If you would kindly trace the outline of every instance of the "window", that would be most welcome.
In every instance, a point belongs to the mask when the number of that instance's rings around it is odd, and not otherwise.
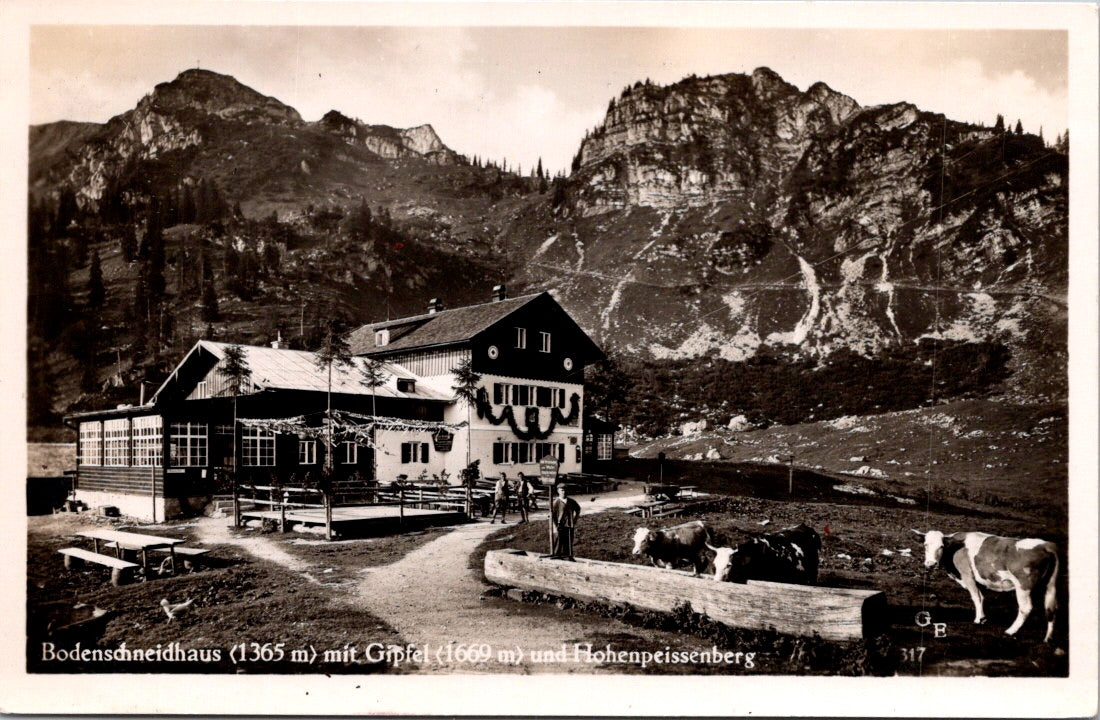
[[[515,328],[516,332],[516,342],[515,347],[518,349],[526,349],[526,329],[521,327]]]
[[[342,443],[342,464],[352,465],[357,464],[358,460],[357,455],[358,445],[354,442],[348,441]]]
[[[512,404],[515,405],[526,406],[531,404],[531,386],[525,385],[512,385]]]
[[[300,440],[298,453],[299,457],[298,462],[303,465],[309,465],[316,464],[317,460],[317,442],[314,440]]]
[[[536,454],[534,458],[534,462],[538,462],[543,458],[549,456],[553,457],[560,462],[564,461],[564,443],[537,443]]]
[[[159,415],[135,417],[133,421],[133,435],[134,465],[141,467],[160,467],[163,463],[162,428],[162,419]]]
[[[551,352],[551,334],[548,332],[540,332],[540,337],[541,341],[540,352],[547,353]]]
[[[194,467],[207,465],[207,426],[203,423],[184,422],[170,424],[170,459],[172,467]]]
[[[275,433],[256,427],[245,426],[242,430],[242,465],[247,466],[275,466]]]
[[[415,393],[415,379],[407,378],[399,378],[397,381],[397,391],[405,393]]]
[[[232,425],[228,424],[221,424],[215,426],[215,434],[219,435],[232,436],[233,434],[233,429]]]
[[[493,444],[493,464],[536,464],[544,457],[548,455],[555,457],[561,461],[564,457],[564,445],[560,443],[533,443],[511,442],[498,442]]]
[[[535,389],[535,404],[539,407],[551,407],[552,388],[541,386],[537,386]]]
[[[129,454],[130,450],[129,418],[106,420],[103,425],[104,451],[104,465],[109,466],[128,466],[130,462]]]
[[[407,442],[401,444],[401,462],[406,464],[409,463],[427,463],[429,460],[429,444],[420,442]]]
[[[565,390],[561,388],[550,388],[551,395],[550,404],[551,407],[565,408]]]
[[[208,389],[208,385],[207,381],[200,381],[197,386],[195,393],[195,399],[205,399],[209,397]]]
[[[493,403],[498,405],[510,403],[511,389],[511,385],[507,383],[494,383],[493,388]]]
[[[80,465],[101,465],[101,425],[99,421],[81,423],[79,435]]]
[[[375,345],[379,347],[387,345],[389,342],[389,329],[383,329],[375,332]]]
[[[597,451],[596,455],[598,460],[608,460],[612,459],[613,451],[613,435],[609,434],[602,434],[597,436]]]

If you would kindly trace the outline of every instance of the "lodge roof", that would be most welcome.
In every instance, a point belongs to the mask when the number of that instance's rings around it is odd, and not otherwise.
[[[548,293],[543,292],[474,305],[438,311],[401,319],[383,321],[362,326],[349,334],[348,341],[353,354],[363,355],[457,344],[467,341],[532,301]],[[391,332],[390,343],[380,347],[375,345],[375,331],[386,329]]]
[[[251,383],[256,390],[299,390],[325,392],[329,390],[327,372],[316,365],[317,354],[313,352],[258,346],[241,346],[245,360],[251,371]],[[397,379],[420,379],[400,365],[384,364],[384,372],[389,375],[387,382],[373,391],[379,397],[411,398],[447,401],[452,398],[420,382],[416,383],[415,392],[409,393],[397,390]],[[365,364],[366,358],[352,358],[353,367],[333,366],[331,389],[333,393],[356,395],[371,395],[373,390],[360,382],[360,371]],[[153,395],[152,402],[167,387],[177,381],[181,368],[205,356],[207,363],[215,364],[225,358],[225,350],[230,344],[204,340],[200,340]]]

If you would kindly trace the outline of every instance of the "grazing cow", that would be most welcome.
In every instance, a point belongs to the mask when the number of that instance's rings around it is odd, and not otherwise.
[[[997,536],[979,532],[959,532],[947,535],[937,530],[925,532],[912,530],[923,537],[925,546],[925,567],[930,569],[941,565],[957,583],[968,591],[975,606],[975,624],[984,623],[983,598],[979,585],[1000,592],[1015,591],[1018,604],[1017,618],[1006,631],[1006,635],[1014,635],[1025,622],[1033,607],[1032,597],[1039,591],[1043,590],[1047,627],[1044,642],[1048,642],[1052,636],[1057,607],[1056,582],[1059,565],[1056,544],[1039,539],[1019,539]]]
[[[693,576],[697,576],[706,566],[707,560],[704,549],[712,538],[710,529],[701,521],[693,521],[669,528],[652,530],[645,527],[638,528],[634,535],[633,555],[646,554],[655,566],[673,568],[677,562],[690,561],[694,568]]]
[[[720,548],[707,545],[715,554],[715,581],[729,581],[743,583],[750,579],[811,585],[816,583],[819,562],[820,538],[816,531],[803,524],[753,538],[740,544],[735,548]]]

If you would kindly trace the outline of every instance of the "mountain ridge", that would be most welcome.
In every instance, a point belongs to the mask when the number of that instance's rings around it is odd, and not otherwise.
[[[882,358],[926,342],[989,343],[1006,348],[1012,375],[1003,388],[1020,398],[1064,394],[1068,222],[1068,149],[1021,131],[956,122],[905,102],[867,107],[817,81],[803,91],[764,66],[748,74],[688,77],[667,86],[638,81],[610,100],[605,118],[581,142],[569,177],[520,176],[495,163],[473,160],[447,147],[429,123],[403,129],[371,124],[332,109],[317,121],[304,122],[296,110],[225,75],[194,69],[156,87],[134,107],[101,125],[62,122],[30,128],[32,197],[49,205],[71,190],[92,232],[114,238],[128,222],[140,237],[157,196],[173,198],[215,187],[236,211],[222,230],[178,233],[181,257],[194,257],[182,237],[202,237],[204,252],[222,254],[229,245],[259,254],[272,241],[303,277],[279,289],[275,278],[260,281],[288,327],[302,298],[324,293],[354,322],[376,321],[398,308],[415,312],[432,295],[452,305],[483,294],[484,267],[516,292],[547,290],[611,353],[659,363],[692,359],[743,362],[774,355],[825,362],[838,351]],[[257,341],[245,321],[252,301],[245,300],[235,321],[219,331]],[[103,205],[127,207],[123,224],[108,224]],[[136,270],[111,264],[112,272],[129,284]],[[455,258],[468,266],[440,285]],[[179,296],[176,314],[192,313]],[[215,283],[230,283],[218,270]]]

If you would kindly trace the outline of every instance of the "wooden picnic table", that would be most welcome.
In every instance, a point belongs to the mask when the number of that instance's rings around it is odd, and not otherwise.
[[[89,530],[75,533],[80,536],[92,539],[95,553],[99,552],[99,541],[112,544],[116,551],[116,555],[121,559],[123,550],[132,550],[140,552],[142,560],[142,568],[148,568],[147,557],[147,551],[155,549],[168,549],[172,559],[172,567],[175,568],[175,546],[184,543],[186,540],[131,532],[112,530]]]

